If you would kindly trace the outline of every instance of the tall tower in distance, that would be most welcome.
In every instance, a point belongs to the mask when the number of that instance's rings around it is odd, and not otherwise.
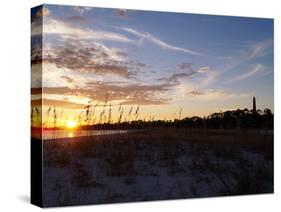
[[[253,100],[253,114],[256,114],[256,100],[254,95]]]

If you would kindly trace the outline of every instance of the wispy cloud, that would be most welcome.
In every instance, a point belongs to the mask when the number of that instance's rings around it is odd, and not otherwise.
[[[140,32],[134,29],[125,27],[121,27],[121,29],[125,31],[135,35],[143,39],[146,39],[152,42],[160,47],[164,49],[168,49],[172,50],[179,51],[190,54],[195,55],[201,55],[200,53],[193,51],[189,49],[183,48],[167,43],[156,37],[151,34],[144,32]]]
[[[256,43],[250,47],[250,50],[248,58],[249,60],[254,59],[258,57],[266,55],[268,52],[269,54],[269,50],[273,52],[273,41],[271,40],[266,40]]]
[[[156,80],[165,81],[171,83],[175,84],[173,85],[177,85],[180,83],[180,79],[189,78],[191,78],[198,74],[204,74],[210,72],[210,67],[201,67],[197,69],[195,69],[193,68],[191,63],[184,63],[176,65],[178,66],[176,67],[182,71],[179,73],[175,73],[167,77],[156,78],[158,79]]]
[[[188,78],[195,74],[194,72],[189,72],[191,73],[177,73],[170,75],[172,76],[159,78],[157,80],[161,81],[165,81],[171,83],[175,85],[178,85],[180,83],[179,79]]]
[[[86,24],[88,20],[85,18],[81,16],[72,16],[65,18],[65,21],[71,24],[75,24],[77,25]]]
[[[139,104],[144,105],[154,105],[167,104],[170,99],[164,95],[167,91],[169,91],[174,85],[166,82],[154,85],[141,83],[121,83],[115,82],[97,81],[93,80],[88,82],[84,88],[77,88],[61,87],[59,84],[58,87],[43,87],[44,98],[51,100],[56,100],[68,102],[78,102],[70,96],[74,96],[80,99],[78,104],[87,104],[86,99],[99,102],[103,102],[106,95],[107,95],[111,102],[119,102],[125,105]],[[37,94],[40,92],[41,88],[32,88],[32,94]],[[60,104],[62,102],[56,102]]]
[[[45,35],[57,35],[63,38],[71,38],[75,39],[79,38],[79,40],[103,40],[121,42],[132,42],[134,41],[125,36],[124,35],[112,32],[99,30],[95,30],[88,28],[82,28],[77,26],[77,24],[73,26],[70,22],[66,22],[49,17],[47,18],[49,19],[44,20],[44,25],[43,30],[41,24],[36,25],[36,23],[33,23],[32,37],[42,33],[42,29]],[[39,29],[35,28],[38,27]]]
[[[256,75],[256,74],[261,72],[265,70],[265,68],[262,64],[258,64],[253,67],[253,68],[246,72],[226,82],[227,83],[233,83],[241,81],[252,77]]]
[[[73,7],[72,7],[74,11],[78,12],[81,16],[82,15],[86,13],[91,11],[92,10],[94,9],[91,7],[85,7],[75,6]]]
[[[218,79],[221,76],[227,76],[230,71],[235,71],[246,65],[252,64],[253,68],[247,71],[247,72],[234,77],[229,80],[224,81],[223,84],[225,84],[237,82],[251,77],[263,71],[264,71],[264,65],[259,62],[258,63],[260,64],[255,64],[259,58],[267,55],[271,53],[273,53],[273,40],[269,39],[265,39],[267,40],[262,40],[258,42],[256,42],[241,46],[241,44],[237,45],[237,48],[239,48],[239,54],[237,55],[232,55],[225,57],[225,62],[223,66],[219,68],[218,69],[216,73],[214,73],[214,77]],[[245,49],[241,50],[242,46]]]
[[[118,77],[132,80],[140,74],[142,69],[147,65],[136,61],[130,58],[128,54],[125,50],[121,50],[120,48],[110,47],[100,42],[83,41],[67,39],[67,40],[59,45],[44,43],[44,49],[43,62],[56,65],[56,69],[60,69],[71,70],[75,72],[82,74],[82,75],[87,74],[87,78],[96,78],[98,74],[98,76],[106,76],[110,78]],[[32,62],[36,63],[36,57]]]
[[[176,67],[181,70],[191,70],[193,65],[194,64],[185,62],[183,63],[177,64],[177,66]]]
[[[48,97],[47,95],[47,98],[43,98],[35,99],[31,100],[31,105],[34,106],[41,106],[43,101],[45,106],[53,106],[65,108],[70,109],[80,109],[86,106],[84,105],[86,104],[75,103],[77,102],[71,102],[67,100],[63,100],[47,99]]]
[[[226,61],[228,65],[227,65],[223,71],[223,72],[227,72],[243,64],[252,62],[259,57],[264,56],[271,52],[272,54],[273,52],[273,42],[270,38],[269,40],[262,40],[258,42],[253,43],[249,45],[246,45],[246,49],[243,51],[239,51],[242,52],[238,55],[234,56],[228,56]],[[241,46],[238,46],[239,49],[241,49]]]
[[[220,90],[208,89],[204,89],[206,90],[194,90],[187,92],[186,96],[193,99],[202,100],[209,100],[207,101],[214,100],[223,100],[223,101],[229,98],[232,98],[236,96],[234,93],[224,91]]]
[[[76,38],[88,40],[105,40],[121,42],[132,42],[134,41],[130,39],[125,36],[120,34],[107,31],[97,30],[93,30],[89,28],[80,28],[66,24],[63,22],[59,21],[52,19],[54,20],[50,20],[44,25],[43,32],[47,34],[59,34],[64,37],[69,38]]]

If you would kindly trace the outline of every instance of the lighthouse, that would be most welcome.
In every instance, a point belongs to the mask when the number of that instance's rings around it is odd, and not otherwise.
[[[253,100],[253,114],[256,114],[256,100],[254,95]]]

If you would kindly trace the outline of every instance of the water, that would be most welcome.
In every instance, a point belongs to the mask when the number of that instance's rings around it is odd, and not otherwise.
[[[120,134],[126,133],[129,131],[127,130],[76,130],[78,131],[72,130],[46,130],[48,131],[43,131],[43,139],[51,139],[70,138],[77,137],[90,136],[103,135]]]

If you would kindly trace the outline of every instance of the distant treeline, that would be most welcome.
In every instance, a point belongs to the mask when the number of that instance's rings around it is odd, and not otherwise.
[[[274,115],[270,109],[259,110],[255,111],[246,109],[229,110],[224,112],[214,113],[206,117],[201,117],[197,116],[182,118],[184,119],[164,120],[157,120],[151,121],[141,120],[137,120],[129,122],[113,123],[115,124],[110,123],[98,124],[85,126],[81,126],[81,128],[86,129],[138,129],[156,127],[173,127],[196,128],[224,129],[242,128],[257,129],[273,129],[274,119]]]

